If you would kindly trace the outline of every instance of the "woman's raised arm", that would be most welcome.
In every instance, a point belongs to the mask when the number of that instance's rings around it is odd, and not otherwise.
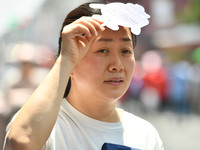
[[[91,43],[96,36],[99,35],[97,34],[105,29],[101,26],[102,22],[99,21],[90,17],[83,17],[79,19],[68,25],[63,28],[62,37],[61,53],[57,59],[54,65],[42,83],[38,87],[23,106],[20,110],[16,117],[11,124],[10,129],[7,135],[6,139],[5,150],[39,150],[43,148],[53,128],[57,118],[61,104],[68,80],[75,66],[86,53]]]

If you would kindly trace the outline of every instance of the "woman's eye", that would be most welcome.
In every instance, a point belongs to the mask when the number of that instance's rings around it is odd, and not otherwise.
[[[97,52],[104,53],[108,53],[108,50],[104,49],[102,49]]]
[[[131,50],[123,50],[122,53],[125,54],[131,54],[132,53]]]

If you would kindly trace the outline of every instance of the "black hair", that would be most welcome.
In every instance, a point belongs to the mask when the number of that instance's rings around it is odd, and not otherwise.
[[[73,10],[68,14],[64,20],[64,21],[61,28],[60,33],[58,44],[58,56],[59,56],[61,51],[62,35],[63,28],[67,25],[82,17],[83,16],[91,16],[95,14],[97,14],[101,15],[101,13],[99,9],[94,9],[89,6],[89,5],[94,2],[89,2],[91,3],[86,3],[81,5]],[[71,86],[71,77],[70,77],[64,94],[64,98],[68,96]],[[133,47],[135,47],[136,43],[136,36],[132,34]]]

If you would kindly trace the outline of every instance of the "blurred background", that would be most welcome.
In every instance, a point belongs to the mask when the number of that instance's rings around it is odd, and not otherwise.
[[[200,144],[200,79],[200,0],[121,0],[121,2],[130,2],[140,4],[145,7],[147,13],[151,15],[150,24],[142,29],[142,33],[138,37],[137,45],[135,49],[136,64],[133,78],[129,90],[120,101],[117,105],[151,122],[157,129],[164,143],[165,150],[199,150]],[[20,0],[16,1],[12,0],[0,0],[0,103],[0,149],[4,140],[6,126],[15,112],[21,107],[33,91],[44,78],[54,63],[58,47],[57,43],[61,26],[66,14],[73,9],[83,3],[92,1],[86,0]],[[108,0],[109,3],[117,0]]]

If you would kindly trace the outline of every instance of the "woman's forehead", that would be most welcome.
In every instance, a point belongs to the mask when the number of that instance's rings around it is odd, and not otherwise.
[[[119,30],[115,31],[110,29],[106,27],[105,28],[105,29],[96,40],[99,41],[106,41],[117,40],[122,39],[126,41],[131,41],[132,39],[131,32],[129,28],[125,27],[120,27]]]
[[[102,36],[106,35],[107,36],[117,35],[124,36],[131,36],[131,32],[129,28],[128,27],[124,27],[120,26],[118,30],[116,30],[116,31],[111,29],[107,27],[104,28],[106,29],[102,32]]]
[[[133,41],[131,32],[129,28],[125,27],[120,27],[119,30],[115,31],[110,29],[106,27],[105,27],[106,29],[95,39],[94,40],[92,45],[94,46],[94,45],[98,44],[102,45],[103,44],[112,44],[110,43],[115,44],[115,43],[118,44],[125,44],[127,47],[128,45],[132,47],[133,45]]]

